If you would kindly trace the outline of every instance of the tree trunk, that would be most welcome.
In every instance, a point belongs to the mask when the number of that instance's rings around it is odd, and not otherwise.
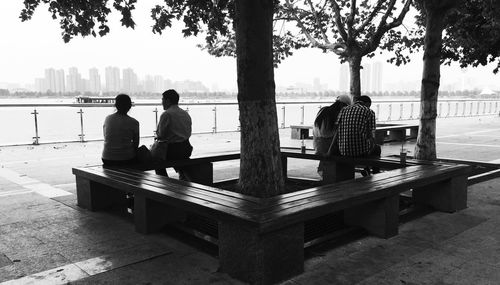
[[[416,159],[431,160],[436,160],[436,128],[437,106],[438,94],[440,82],[440,65],[442,41],[442,34],[444,27],[444,17],[451,7],[440,7],[434,6],[426,2],[424,5],[426,16],[426,29],[424,41],[424,45],[423,70],[421,86],[421,97],[420,120],[419,132],[415,149],[415,155]]]
[[[272,35],[273,13],[273,0],[236,0],[235,5],[235,18],[237,65],[238,99],[240,113],[241,139],[241,157],[239,183],[240,193],[261,197],[267,197],[283,193],[285,188],[283,179],[275,95],[275,88],[273,62]]]
[[[361,64],[362,57],[360,56],[356,56],[356,55],[348,58],[350,74],[350,94],[353,100],[353,101],[361,96],[361,80],[360,76]]]

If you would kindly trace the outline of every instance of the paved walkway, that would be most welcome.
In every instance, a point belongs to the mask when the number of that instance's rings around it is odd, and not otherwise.
[[[240,284],[218,270],[216,251],[212,246],[167,232],[150,235],[136,234],[130,217],[117,214],[94,212],[79,209],[76,205],[74,177],[71,173],[71,167],[98,164],[102,142],[55,144],[31,146],[0,147],[0,284],[148,284]],[[499,178],[469,187],[469,208],[454,214],[434,212],[401,225],[399,236],[386,240],[366,236],[350,240],[342,244],[327,244],[307,250],[306,272],[283,284],[497,284],[500,279],[500,185]],[[500,117],[476,117],[478,118],[439,119],[437,144],[439,157],[500,162]],[[199,154],[235,150],[239,149],[239,133],[193,136],[192,143]],[[216,163],[216,179],[238,176],[237,162]],[[315,163],[297,162],[290,165],[290,172],[315,177]],[[290,129],[281,130],[281,146],[300,146],[300,141],[290,140]],[[401,144],[384,145],[383,155],[398,154]],[[413,150],[413,142],[407,142],[404,147]]]

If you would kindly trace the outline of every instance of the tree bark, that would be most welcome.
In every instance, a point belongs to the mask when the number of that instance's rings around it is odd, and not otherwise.
[[[350,94],[353,100],[353,101],[361,96],[361,79],[360,75],[362,56],[359,56],[355,55],[348,58],[350,74]]]
[[[284,181],[282,169],[275,95],[272,38],[273,10],[273,0],[236,0],[235,5],[235,20],[237,63],[238,100],[240,112],[239,116],[241,129],[241,156],[239,183],[240,193],[261,197],[268,197],[285,192]]]
[[[437,5],[433,0],[424,1],[424,7],[426,15],[426,29],[424,43],[423,72],[421,86],[421,102],[420,115],[419,132],[415,148],[415,158],[426,160],[436,160],[436,128],[437,106],[438,95],[440,83],[440,72],[442,40],[442,33],[444,29],[444,20],[446,13],[453,7],[446,1],[441,2],[442,5]]]

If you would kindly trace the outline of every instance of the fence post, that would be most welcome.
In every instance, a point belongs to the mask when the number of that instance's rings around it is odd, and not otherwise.
[[[387,120],[387,121],[391,121],[392,109],[392,103],[390,103],[389,106],[389,114]]]
[[[459,102],[456,102],[455,112],[454,117],[457,117],[458,116]]]
[[[438,108],[438,112],[437,116],[440,117],[441,117],[442,107],[442,103],[439,103]]]
[[[470,107],[470,116],[474,115],[473,114],[473,102],[471,102]]]
[[[305,111],[305,107],[303,104],[301,107],[301,124],[304,124]]]
[[[40,138],[38,134],[38,126],[37,115],[39,114],[35,108],[33,112],[31,114],[35,115],[34,116],[35,132],[35,136],[33,138],[33,145],[39,145],[39,138]]]
[[[400,115],[399,120],[402,120],[403,118],[403,106],[404,106],[402,102],[400,105]]]
[[[410,120],[413,119],[414,107],[414,103],[411,103],[410,106],[410,116],[409,118]]]
[[[213,133],[216,133],[217,131],[217,109],[215,105],[213,109],[214,115],[214,120]]]
[[[80,110],[76,113],[80,114],[81,131],[82,132],[78,135],[80,138],[80,142],[85,142],[84,135],[85,137],[84,131],[83,114],[84,113],[82,109],[80,107]]]
[[[282,123],[282,127],[284,130],[285,126],[285,105],[283,105],[282,108],[282,118],[283,116]]]
[[[492,112],[493,103],[491,100],[489,103],[489,112],[487,113],[491,114]]]
[[[479,115],[480,109],[480,102],[477,102],[476,115]]]
[[[155,114],[155,125],[153,133],[156,138],[157,127],[158,125],[158,110],[156,106],[155,109],[153,111]]]
[[[466,103],[464,100],[463,105],[462,117],[465,117],[466,111]]]

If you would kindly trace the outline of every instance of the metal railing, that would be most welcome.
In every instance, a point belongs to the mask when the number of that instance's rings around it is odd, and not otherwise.
[[[96,104],[86,103],[74,104],[54,103],[52,104],[0,104],[0,109],[10,112],[0,112],[0,132],[16,135],[14,141],[0,141],[0,145],[28,144],[31,136],[31,143],[36,145],[43,143],[102,140],[102,126],[105,116],[113,112],[113,104]],[[222,103],[205,102],[201,103],[182,103],[181,107],[185,108],[193,118],[193,134],[209,133],[235,132],[240,130],[237,103]],[[498,114],[500,110],[500,99],[473,100],[461,99],[454,100],[439,100],[437,108],[437,118],[476,116]],[[294,124],[312,124],[319,108],[331,104],[331,102],[319,101],[289,101],[285,102],[277,102],[279,128],[284,128]],[[386,122],[419,119],[420,101],[385,100],[380,102],[375,100],[372,105],[378,122]],[[130,114],[141,122],[141,137],[154,137],[158,120],[158,113],[161,109],[160,105],[155,103],[136,103]],[[34,128],[30,131],[27,123],[30,119],[25,114],[33,115],[31,124]],[[2,113],[8,113],[7,117],[1,118]],[[20,120],[22,124],[18,126]]]

